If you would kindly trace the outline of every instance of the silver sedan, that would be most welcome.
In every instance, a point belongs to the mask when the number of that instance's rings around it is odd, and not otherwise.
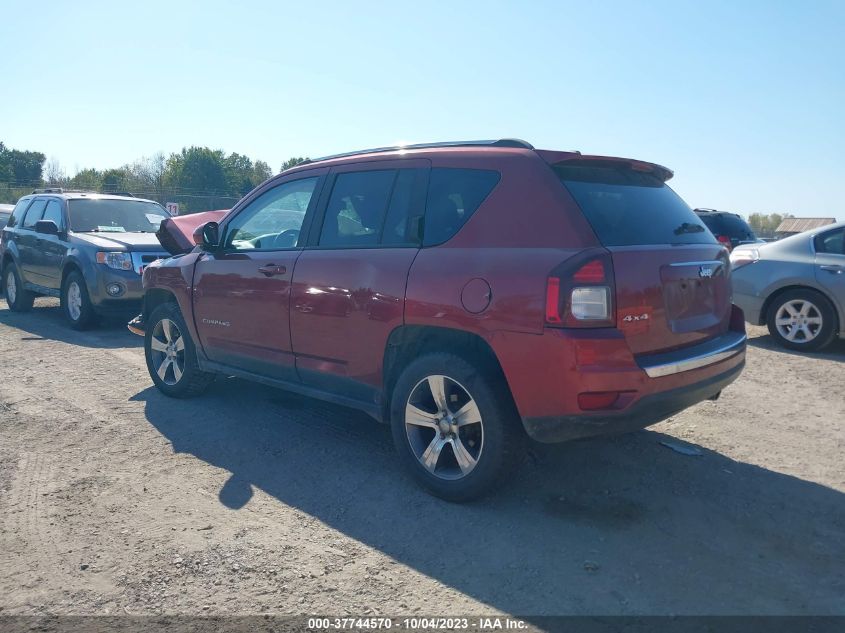
[[[734,303],[744,310],[746,321],[759,325],[767,325],[772,337],[789,349],[813,351],[822,349],[838,336],[845,336],[845,225],[845,221],[832,225],[798,234],[773,243],[739,246],[731,254]]]

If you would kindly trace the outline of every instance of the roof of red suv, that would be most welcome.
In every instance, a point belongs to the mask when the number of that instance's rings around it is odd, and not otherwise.
[[[615,157],[582,154],[578,151],[559,151],[535,149],[530,143],[519,139],[497,139],[499,140],[456,141],[403,145],[361,150],[332,155],[309,160],[289,169],[285,173],[307,168],[317,163],[328,166],[339,164],[359,162],[370,159],[381,159],[393,158],[397,155],[432,153],[450,153],[479,152],[500,154],[505,153],[534,153],[550,165],[565,161],[579,160],[592,165],[598,163],[611,164],[623,164],[637,171],[650,172],[665,181],[673,176],[672,170],[657,164],[638,160]]]

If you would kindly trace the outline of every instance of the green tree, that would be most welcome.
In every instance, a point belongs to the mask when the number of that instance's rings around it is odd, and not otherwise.
[[[131,173],[125,168],[114,168],[106,170],[102,173],[102,182],[101,186],[104,193],[113,192],[120,192],[130,190]]]
[[[286,170],[296,166],[309,160],[309,158],[297,157],[291,157],[282,164],[280,171],[283,172]]]
[[[103,185],[103,175],[97,170],[92,168],[88,168],[80,171],[68,180],[68,184],[70,188],[92,191],[100,191]]]
[[[219,150],[212,150],[206,147],[196,147],[192,146],[170,156],[167,162],[165,177],[166,183],[181,190],[195,193],[220,194],[228,191],[226,172],[225,154]]]
[[[0,180],[24,187],[36,186],[41,183],[44,163],[46,159],[45,155],[40,152],[24,151],[11,149],[0,142]]]

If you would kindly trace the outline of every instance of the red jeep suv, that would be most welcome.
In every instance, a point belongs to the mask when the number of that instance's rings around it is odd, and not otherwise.
[[[145,268],[143,313],[130,328],[144,334],[147,365],[154,384],[169,397],[198,395],[218,373],[243,377],[357,408],[390,425],[402,463],[426,489],[452,501],[483,494],[521,455],[526,436],[545,443],[643,428],[705,399],[713,399],[742,372],[745,356],[744,316],[732,303],[728,254],[689,207],[665,184],[673,173],[662,166],[635,160],[536,149],[522,141],[508,139],[376,149],[314,160],[288,170],[257,187],[220,220],[196,227],[193,251],[154,263]]]

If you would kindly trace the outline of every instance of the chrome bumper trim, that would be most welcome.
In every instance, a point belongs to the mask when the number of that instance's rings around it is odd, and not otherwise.
[[[747,339],[746,334],[734,333],[729,340],[713,348],[692,356],[685,357],[680,359],[646,365],[640,365],[650,378],[658,378],[707,366],[727,359],[744,351]]]

